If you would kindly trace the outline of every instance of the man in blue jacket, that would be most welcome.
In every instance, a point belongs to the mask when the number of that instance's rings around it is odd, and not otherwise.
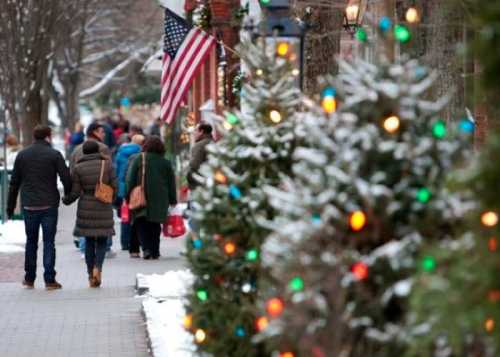
[[[43,258],[45,286],[47,290],[60,289],[62,286],[55,279],[56,274],[55,267],[56,254],[55,243],[55,236],[57,231],[58,211],[60,196],[57,184],[57,176],[61,179],[66,196],[71,192],[71,179],[70,172],[61,153],[51,147],[51,129],[46,126],[35,126],[33,135],[35,140],[33,144],[20,152],[16,158],[9,189],[7,215],[11,218],[16,207],[19,190],[21,191],[21,202],[25,223],[25,228],[27,239],[25,257],[25,277],[23,284],[26,288],[33,289],[36,276],[38,243],[40,226],[43,232]]]
[[[116,172],[118,179],[117,206],[119,210],[126,195],[126,179],[129,160],[132,156],[141,152],[145,139],[144,135],[137,134],[132,137],[131,142],[132,143],[124,144],[120,147],[116,156]],[[122,250],[129,250],[130,248],[131,228],[129,223],[121,223],[121,244]],[[139,252],[130,250],[130,254],[134,256]]]

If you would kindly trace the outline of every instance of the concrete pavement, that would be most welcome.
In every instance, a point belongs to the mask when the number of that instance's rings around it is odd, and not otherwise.
[[[119,238],[115,236],[113,247],[118,254],[116,258],[105,260],[103,271],[103,286],[99,289],[89,289],[84,261],[74,246],[72,234],[76,206],[60,208],[59,229],[56,239],[57,247],[57,279],[63,286],[62,290],[49,292],[44,290],[43,277],[42,257],[39,253],[36,290],[26,290],[21,287],[23,276],[23,255],[0,256],[0,356],[5,357],[141,357],[149,355],[145,328],[140,310],[140,298],[135,297],[134,285],[136,273],[152,274],[183,268],[184,262],[180,255],[184,244],[184,240],[166,240],[162,238],[162,257],[157,261],[147,261],[128,258],[128,252],[119,251]],[[41,253],[41,241],[38,252]]]

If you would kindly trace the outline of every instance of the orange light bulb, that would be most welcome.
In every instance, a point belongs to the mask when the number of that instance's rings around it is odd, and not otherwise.
[[[266,307],[267,311],[272,317],[276,317],[282,314],[282,313],[284,309],[284,305],[281,299],[277,298],[272,298],[267,302]]]
[[[190,314],[188,315],[186,315],[183,320],[183,325],[185,329],[190,329],[192,326],[192,315]]]
[[[256,327],[258,332],[260,332],[264,330],[268,327],[269,323],[268,317],[262,316],[256,320]]]
[[[223,171],[217,170],[214,175],[214,177],[215,181],[221,184],[227,184],[228,180],[226,176],[221,172]]]
[[[368,266],[364,263],[363,262],[359,262],[355,264],[354,264],[352,268],[352,272],[358,281],[359,280],[365,280],[367,277],[368,279],[369,271]]]
[[[236,245],[232,242],[227,242],[224,246],[224,250],[226,254],[231,255],[235,253],[236,249]]]
[[[278,356],[283,357],[295,357],[294,353],[292,352],[283,352]]]
[[[498,248],[498,242],[496,238],[490,238],[488,242],[488,247],[491,252],[495,252]]]
[[[492,318],[488,318],[485,322],[485,330],[490,333],[495,329],[495,322]]]
[[[384,120],[383,125],[384,129],[389,133],[394,133],[399,129],[400,125],[400,119],[396,116],[394,115],[389,117]]]

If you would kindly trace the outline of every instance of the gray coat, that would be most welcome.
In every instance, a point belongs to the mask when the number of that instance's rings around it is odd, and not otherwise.
[[[96,185],[99,180],[102,161],[106,158],[99,153],[82,156],[76,164],[72,173],[73,184],[71,193],[62,200],[67,205],[68,205],[79,199],[78,205],[76,226],[74,231],[74,235],[80,237],[108,237],[115,234],[114,227],[114,221],[112,205],[101,202],[95,198],[95,189]],[[116,195],[117,187],[117,181],[115,172],[110,161],[106,160],[105,168],[103,178],[103,183],[111,185]]]

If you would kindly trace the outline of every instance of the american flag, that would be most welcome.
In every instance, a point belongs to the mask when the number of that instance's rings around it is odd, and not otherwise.
[[[179,106],[187,93],[192,82],[198,70],[207,58],[216,43],[215,38],[209,35],[198,28],[190,25],[183,19],[168,9],[165,9],[165,24],[164,51],[161,84],[161,118],[169,124],[175,119],[175,115]]]

